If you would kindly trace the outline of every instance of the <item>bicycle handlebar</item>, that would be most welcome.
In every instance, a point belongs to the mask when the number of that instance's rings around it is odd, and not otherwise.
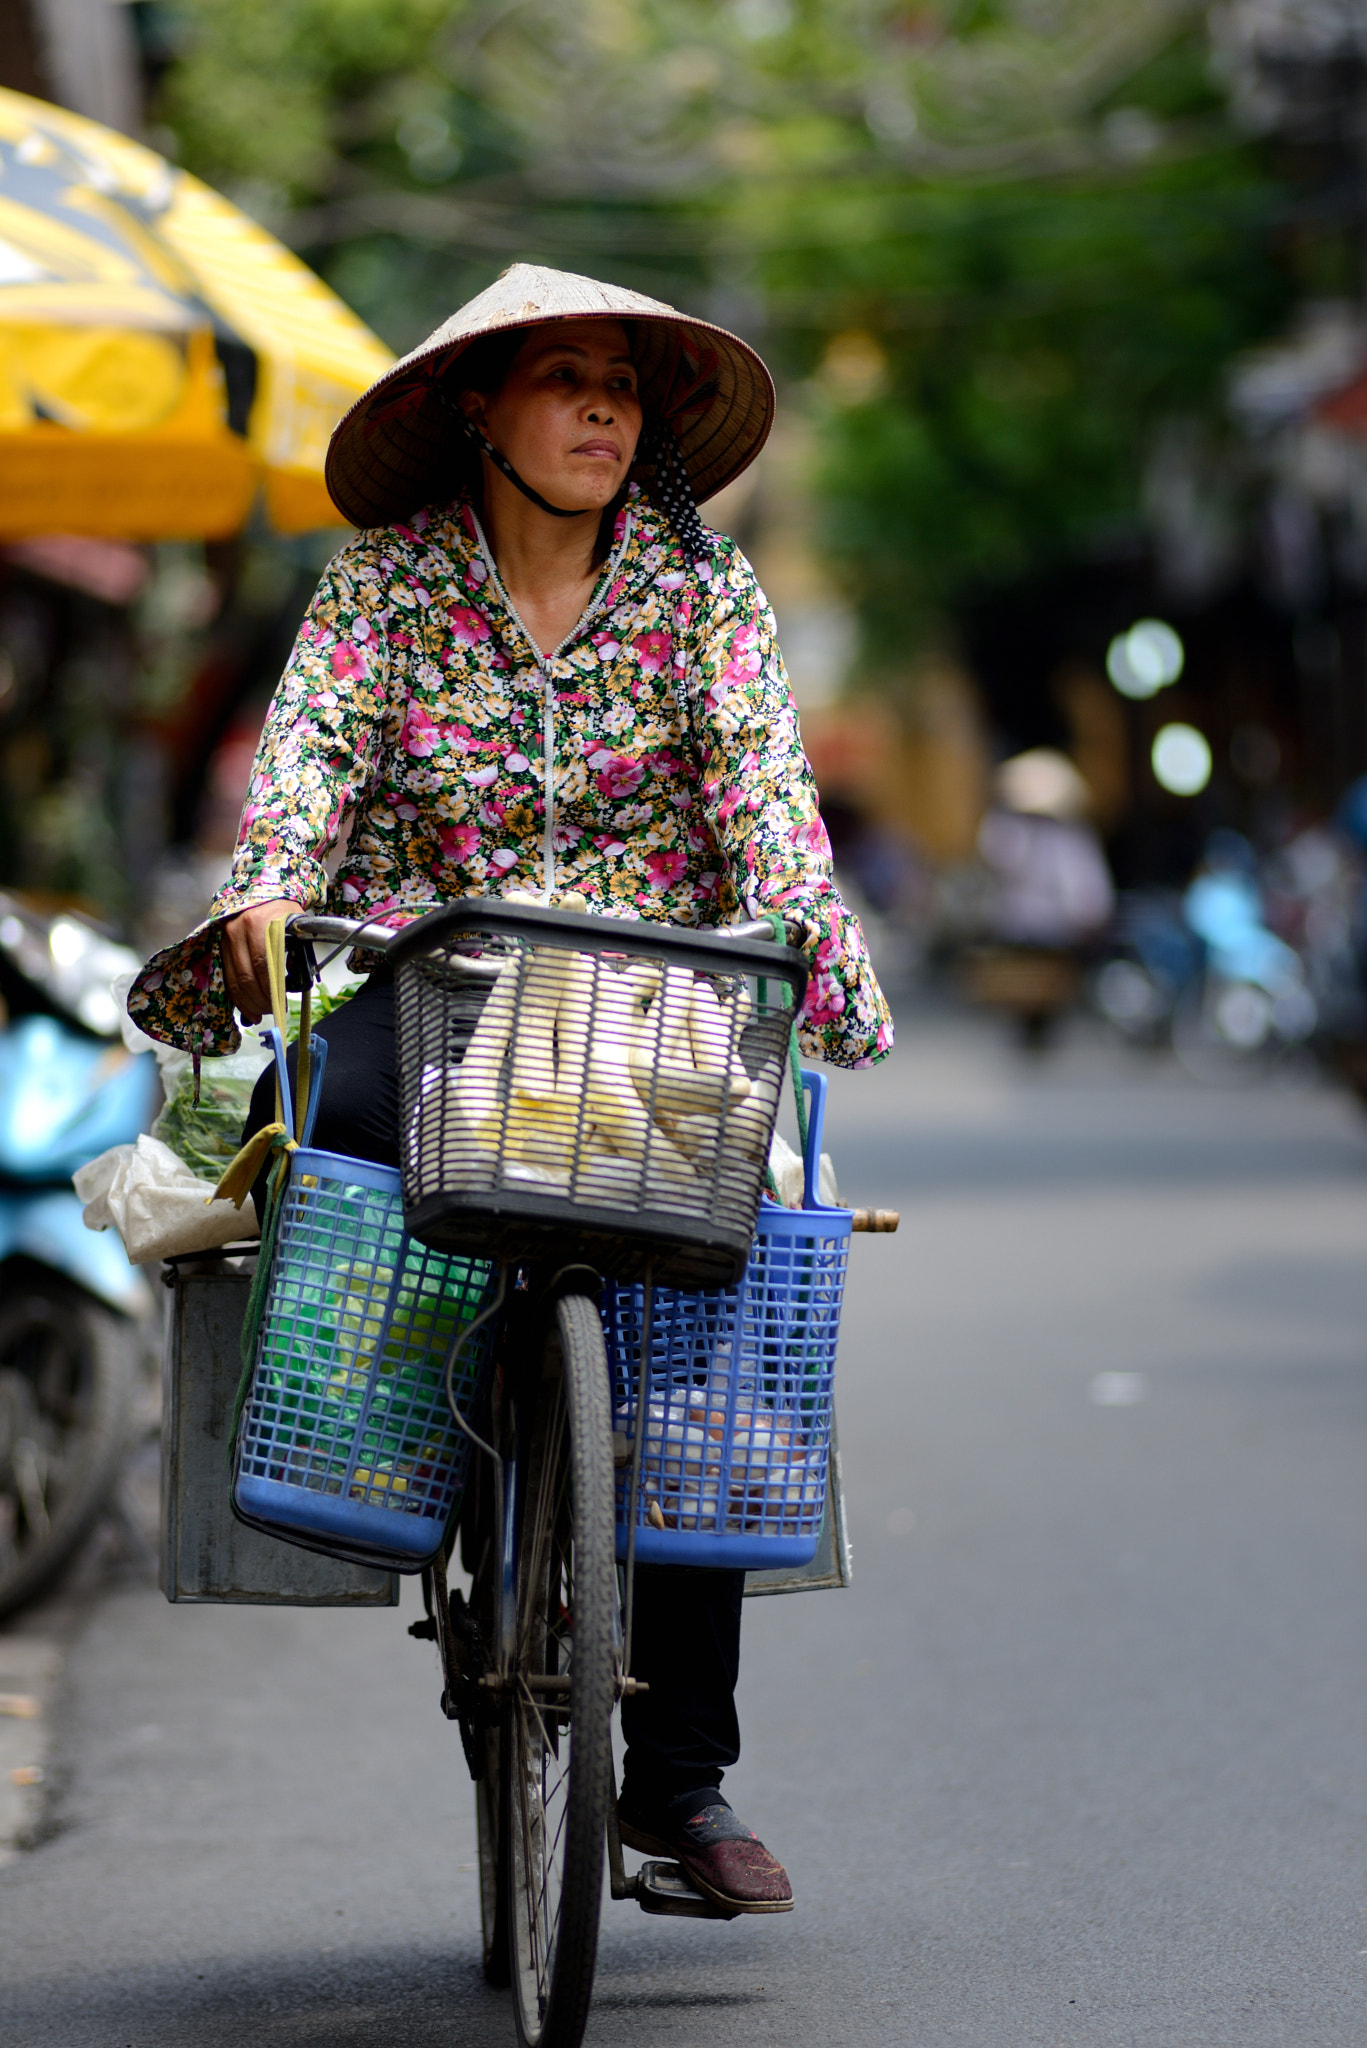
[[[366,921],[306,912],[289,918],[286,932],[291,938],[340,947],[348,944],[365,951],[384,953],[405,927],[391,928]],[[776,940],[774,928],[766,919],[738,925],[705,928],[707,938],[735,940]],[[800,921],[784,919],[785,935],[790,942],[802,934]],[[694,931],[692,927],[672,927],[681,931]]]
[[[367,951],[384,952],[401,929],[372,924],[365,920],[355,920],[320,914],[302,913],[288,919],[286,928],[288,937],[315,943],[356,946]]]

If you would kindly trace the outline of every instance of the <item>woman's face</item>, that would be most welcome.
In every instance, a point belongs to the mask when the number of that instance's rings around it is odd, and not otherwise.
[[[642,413],[626,333],[619,322],[596,319],[554,321],[534,329],[522,345],[500,390],[491,396],[467,388],[459,402],[521,477],[552,504],[570,510],[599,509],[614,497],[626,479],[641,431]]]

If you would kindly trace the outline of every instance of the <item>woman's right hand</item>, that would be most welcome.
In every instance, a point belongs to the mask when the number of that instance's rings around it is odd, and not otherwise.
[[[220,938],[222,963],[228,994],[246,1024],[255,1025],[272,1009],[266,951],[266,932],[271,922],[299,914],[305,906],[288,899],[280,899],[253,905],[223,921]]]

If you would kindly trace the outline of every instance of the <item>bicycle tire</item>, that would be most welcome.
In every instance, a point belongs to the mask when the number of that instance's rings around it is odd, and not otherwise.
[[[579,2048],[587,2021],[596,1963],[608,1803],[613,1787],[609,1724],[614,1701],[618,1608],[614,1547],[614,1491],[608,1373],[601,1319],[593,1300],[572,1294],[557,1303],[542,1357],[525,1459],[521,1461],[516,1586],[516,1623],[510,1693],[502,1719],[503,1841],[511,1979],[518,2038],[523,2048]],[[534,1689],[529,1680],[567,1678],[568,1693]]]
[[[501,1731],[494,1729],[483,1732],[483,1772],[475,1787],[483,1972],[486,1982],[498,1989],[508,1988],[510,1972],[506,1906],[507,1892],[503,1858],[504,1835],[501,1823]]]
[[[114,1491],[128,1438],[130,1413],[138,1366],[136,1331],[126,1319],[41,1268],[7,1270],[7,1297],[0,1311],[0,1619],[8,1616],[46,1590],[68,1565]]]
[[[497,1722],[476,1728],[474,1738],[482,1771],[475,1785],[483,1976],[492,1987],[506,1989],[510,1976],[502,1803],[502,1728]],[[497,1637],[499,1545],[488,1469],[481,1460],[472,1473],[466,1495],[472,1512],[470,1531],[472,1610],[486,1654]]]

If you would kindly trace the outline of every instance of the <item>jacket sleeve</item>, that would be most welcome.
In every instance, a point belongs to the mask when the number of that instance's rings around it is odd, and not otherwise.
[[[881,1060],[893,1046],[891,1011],[875,977],[860,922],[844,905],[834,881],[829,840],[819,813],[815,782],[801,742],[796,710],[778,644],[774,616],[746,558],[728,541],[717,547],[709,585],[699,586],[686,637],[687,687],[701,758],[700,804],[741,900],[752,918],[773,910],[803,918],[808,931],[804,950],[812,973],[797,1028],[803,1050],[839,1066],[860,1067]]]
[[[215,895],[207,918],[188,938],[152,957],[130,990],[128,1012],[147,1034],[192,1051],[215,1055],[236,1050],[240,1040],[222,973],[218,928],[224,920],[253,904],[288,898],[307,908],[321,907],[328,892],[325,864],[348,808],[354,805],[376,768],[384,742],[389,670],[383,584],[371,565],[369,545],[363,535],[342,551],[326,571],[299,631],[289,663],[273,698],[258,746],[229,880]]]
[[[269,709],[256,754],[229,881],[216,895],[209,916],[220,920],[254,903],[287,897],[313,909],[327,896],[326,858],[335,845],[343,817],[362,792],[377,763],[383,737],[388,661],[381,584],[368,578],[366,558],[355,544],[331,564],[310,606]]]

